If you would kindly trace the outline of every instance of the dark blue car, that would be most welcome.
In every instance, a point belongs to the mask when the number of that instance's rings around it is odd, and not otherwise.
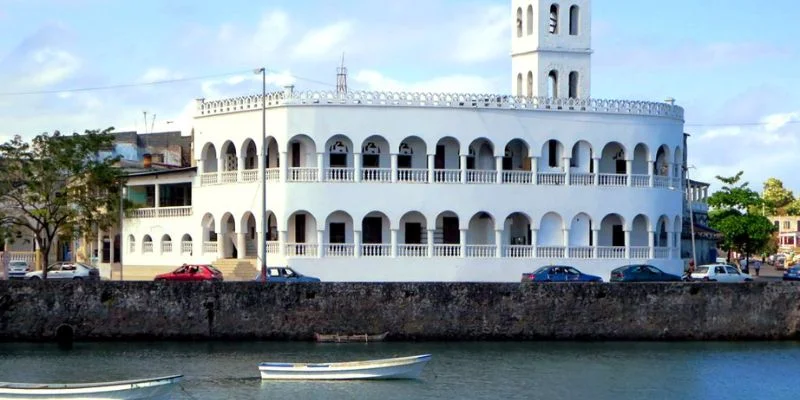
[[[784,281],[800,281],[800,266],[796,266],[789,269],[784,273],[783,278]]]
[[[651,265],[641,264],[637,264],[619,267],[611,271],[610,282],[675,282],[682,281],[681,277],[673,274],[667,273]]]
[[[550,266],[544,266],[531,273],[523,273],[522,278],[522,282],[602,282],[602,278],[593,275],[585,274],[573,267],[569,266],[564,266],[552,265]]]
[[[295,271],[289,267],[267,267],[266,275],[267,275],[267,283],[277,283],[300,282],[320,282],[319,278],[308,276],[306,276]],[[255,279],[256,282],[262,282],[262,276],[259,271]]]

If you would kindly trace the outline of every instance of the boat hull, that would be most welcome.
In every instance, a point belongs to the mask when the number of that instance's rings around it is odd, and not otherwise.
[[[315,364],[262,363],[258,366],[263,380],[328,380],[413,379],[419,378],[424,367],[430,359],[430,355],[415,356],[391,359],[339,363]]]
[[[174,387],[182,378],[181,374],[173,376],[139,380],[83,384],[56,384],[0,383],[0,400],[13,399],[33,399],[40,400],[58,399],[127,400],[152,399],[166,398],[173,393]]]
[[[349,335],[327,334],[323,334],[315,333],[315,341],[322,343],[360,343],[379,342],[384,341],[388,334],[388,331],[381,334],[370,335],[366,334],[358,335]]]

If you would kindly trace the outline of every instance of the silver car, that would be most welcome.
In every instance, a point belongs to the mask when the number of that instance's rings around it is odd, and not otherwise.
[[[72,280],[99,280],[99,270],[96,268],[85,264],[68,262],[60,262],[50,265],[47,269],[47,279]],[[25,279],[32,280],[43,280],[43,271],[36,271],[34,272],[30,272],[25,275]]]
[[[26,274],[31,271],[30,266],[28,262],[24,260],[11,260],[8,264],[8,279],[24,279]]]

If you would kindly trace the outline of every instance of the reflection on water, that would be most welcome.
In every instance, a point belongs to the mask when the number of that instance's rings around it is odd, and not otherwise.
[[[131,379],[183,373],[183,392],[177,391],[174,398],[218,399],[305,398],[346,399],[498,399],[502,398],[583,399],[725,399],[736,398],[797,399],[800,358],[800,344],[792,342],[774,343],[558,343],[541,342],[521,343],[413,343],[331,344],[264,342],[188,342],[77,343],[71,350],[61,350],[54,344],[0,344],[0,381],[29,382],[81,382]],[[424,354],[434,355],[417,381],[350,381],[328,382],[260,381],[257,364],[264,361],[309,362],[347,361]]]

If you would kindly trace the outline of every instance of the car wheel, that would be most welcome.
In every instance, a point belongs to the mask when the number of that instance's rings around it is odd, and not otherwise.
[[[44,279],[40,276],[35,276],[28,279],[36,281],[41,281]]]

